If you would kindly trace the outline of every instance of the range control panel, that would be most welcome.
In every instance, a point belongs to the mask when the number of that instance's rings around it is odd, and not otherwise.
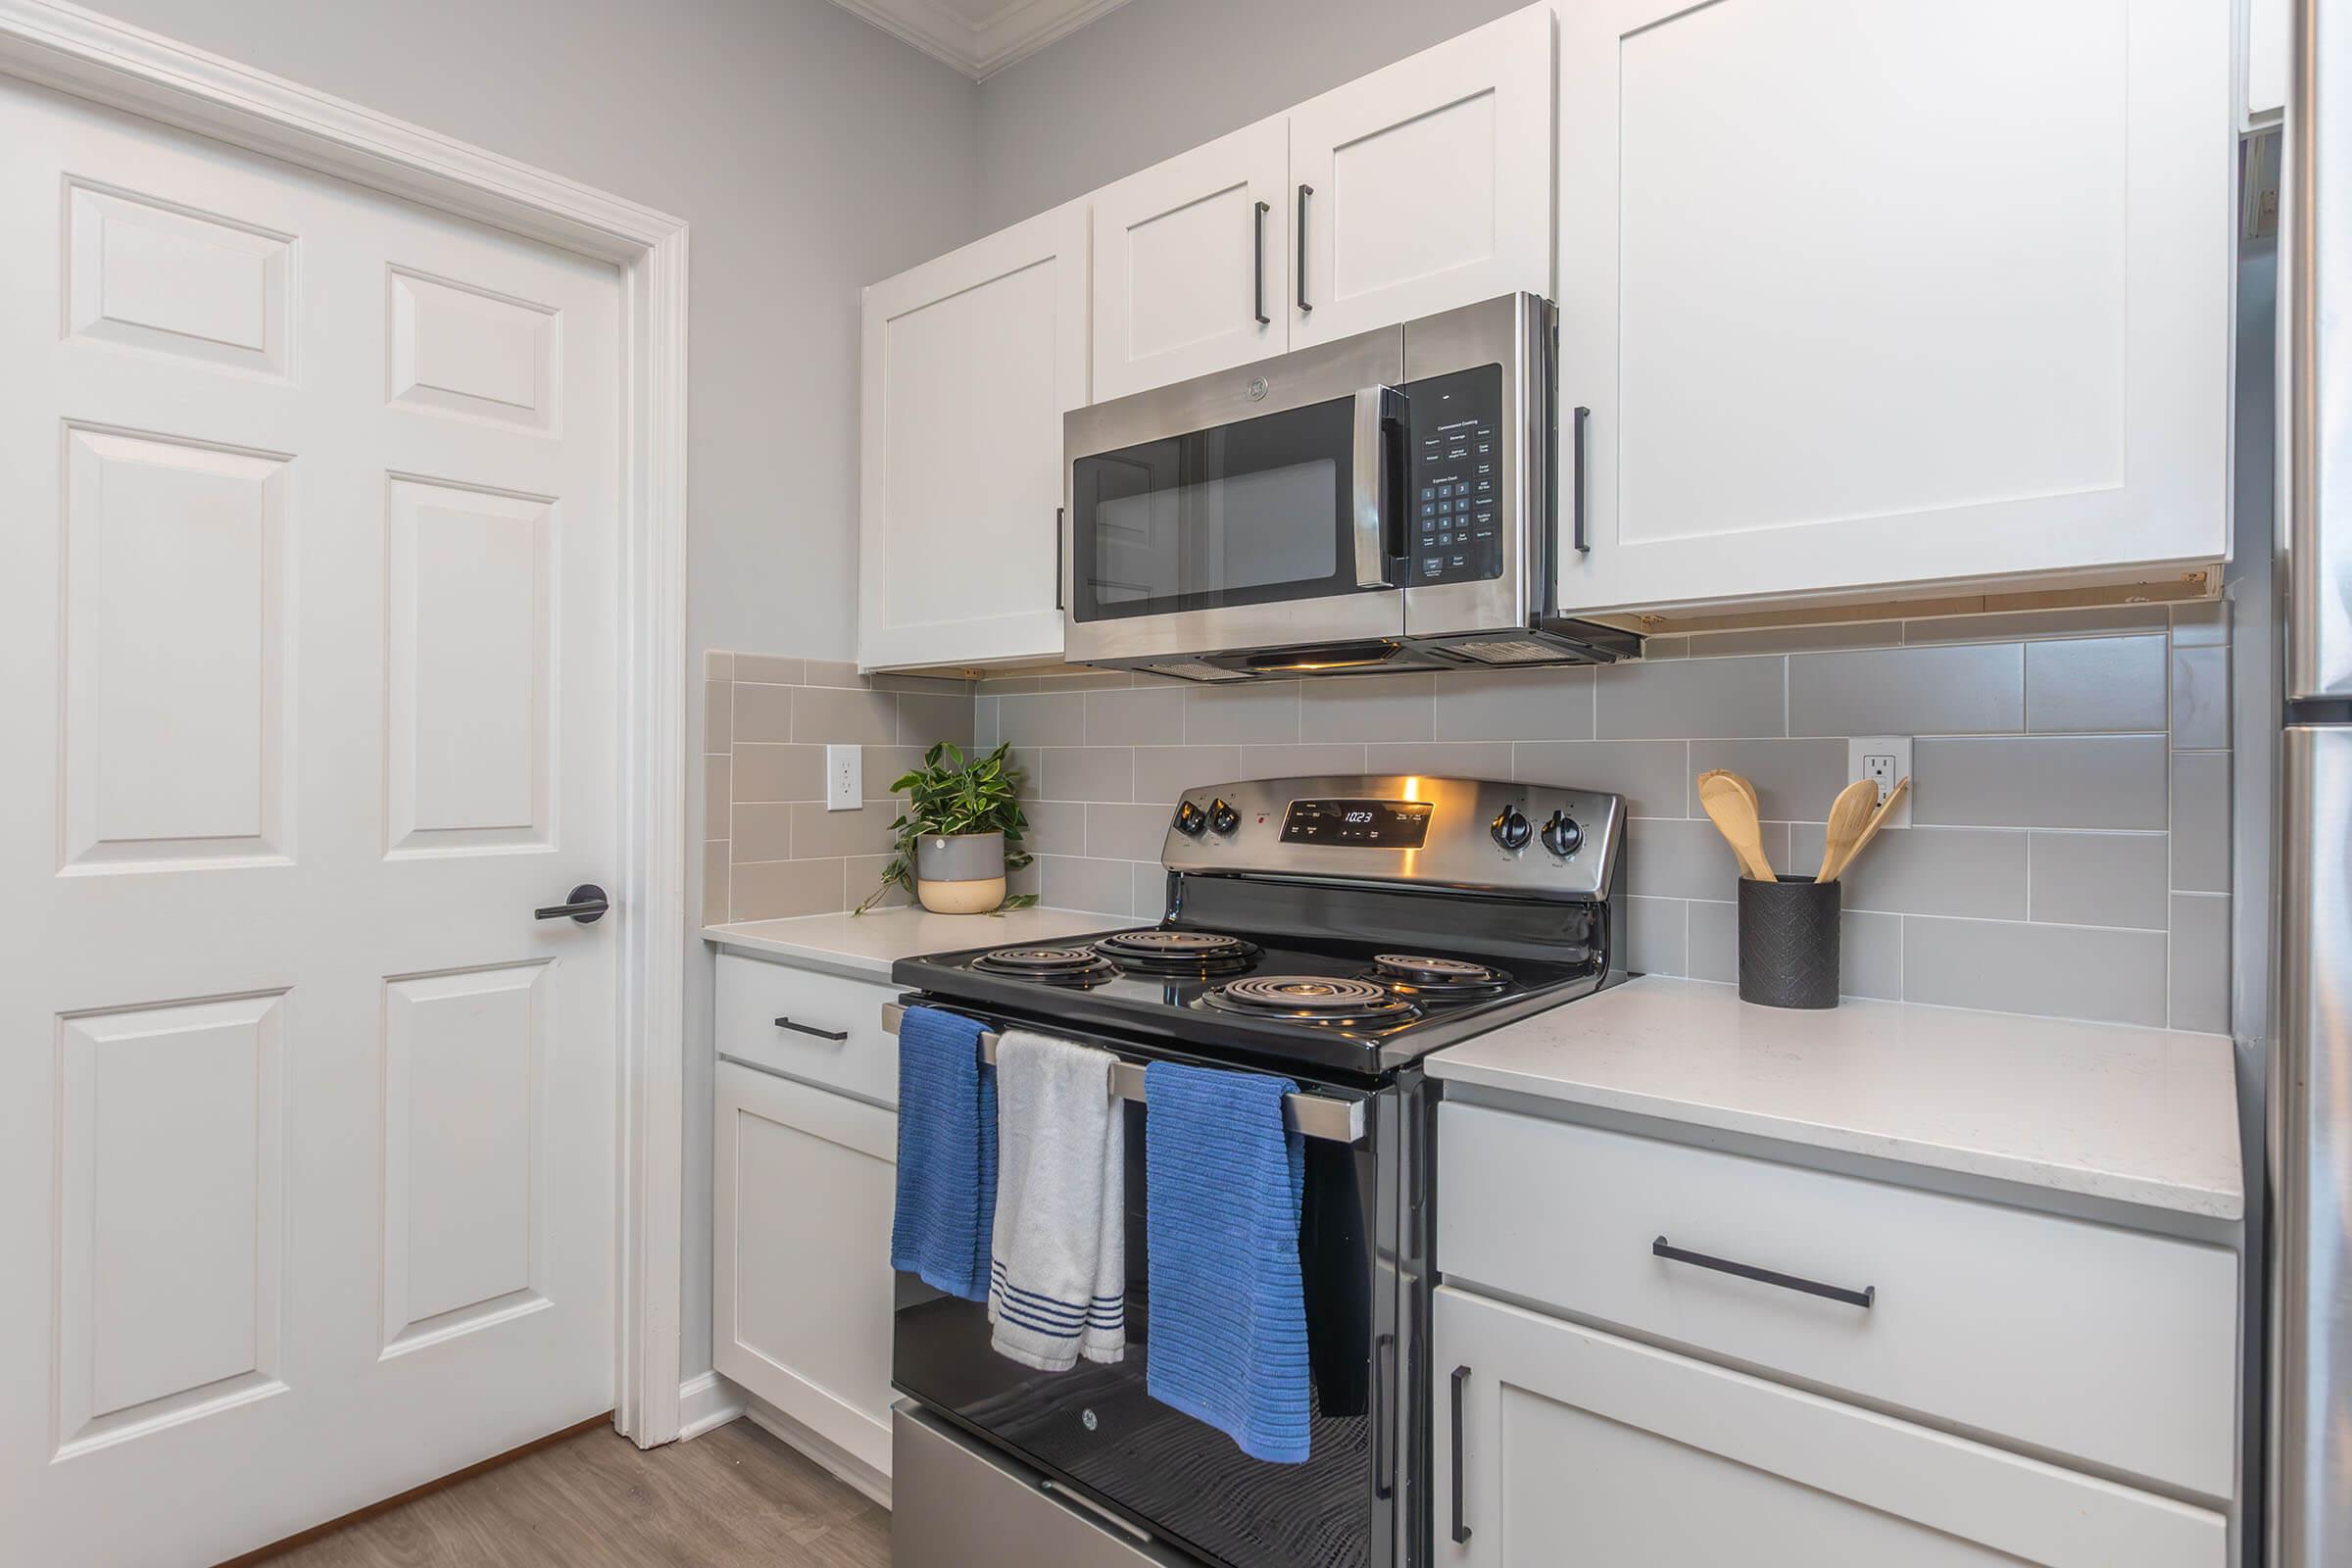
[[[1407,585],[1490,579],[1500,575],[1503,563],[1498,524],[1502,462],[1501,449],[1502,367],[1492,365],[1411,382],[1406,389],[1409,399]]]
[[[1624,805],[1614,794],[1508,782],[1409,775],[1301,777],[1232,782],[1187,790],[1173,811],[1163,845],[1163,864],[1177,872],[1316,876],[1405,884],[1429,884],[1568,898],[1606,897],[1622,851]]]

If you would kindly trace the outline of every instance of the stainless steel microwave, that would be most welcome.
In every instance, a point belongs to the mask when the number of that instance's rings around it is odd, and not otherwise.
[[[1552,306],[1520,293],[1074,411],[1065,416],[1065,505],[1060,545],[1066,660],[1206,681],[1407,668],[1604,662],[1639,652],[1635,634],[1554,613],[1557,552]]]

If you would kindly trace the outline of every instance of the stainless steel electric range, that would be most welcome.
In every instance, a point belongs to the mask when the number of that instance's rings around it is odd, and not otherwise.
[[[1311,1370],[1311,1457],[1300,1465],[1247,1458],[1227,1437],[1145,1393],[1151,1337],[1141,1070],[1115,1075],[1127,1107],[1127,1356],[1120,1364],[1037,1373],[991,1351],[985,1309],[901,1275],[894,1326],[894,1561],[902,1568],[1207,1563],[1220,1568],[1411,1568],[1432,1558],[1427,1359],[1435,1091],[1417,1065],[1427,1053],[1624,979],[1624,805],[1615,795],[1488,781],[1384,775],[1259,780],[1194,789],[1174,808],[1165,840],[1166,905],[1157,925],[1032,946],[983,948],[901,960],[892,975],[913,1002],[1095,1044],[1137,1065],[1166,1058],[1282,1075],[1295,1085],[1287,1105],[1307,1156],[1300,1249]]]

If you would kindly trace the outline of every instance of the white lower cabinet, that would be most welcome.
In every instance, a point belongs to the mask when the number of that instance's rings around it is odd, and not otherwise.
[[[1437,1562],[1467,1568],[1549,1568],[1560,1563],[1642,1564],[1646,1568],[1709,1568],[1732,1561],[1757,1568],[1810,1568],[1828,1561],[1930,1568],[2031,1564],[2056,1568],[2222,1568],[2228,1549],[2222,1515],[1446,1287],[1439,1290],[1435,1317]]]
[[[896,1115],[872,1104],[722,1060],[717,1066],[714,1152],[714,1360],[717,1370],[885,1477],[890,1470],[890,1363],[895,1276],[888,1259],[895,1188]]]

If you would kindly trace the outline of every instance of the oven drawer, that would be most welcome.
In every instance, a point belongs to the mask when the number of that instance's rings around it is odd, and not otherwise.
[[[804,1082],[842,1092],[883,1106],[896,1106],[897,1041],[882,1028],[881,1008],[900,995],[892,987],[722,953],[716,959],[715,1036],[717,1052]],[[789,1018],[794,1028],[777,1022]]]
[[[980,1446],[914,1406],[903,1403],[893,1412],[893,1568],[1190,1568],[1192,1560],[1130,1533],[1014,1459]]]
[[[2231,1494],[2237,1274],[2235,1256],[2222,1249],[1478,1106],[1450,1102],[1440,1109],[1438,1263],[1447,1283],[1547,1304],[1571,1315],[1986,1435],[1992,1435],[2220,1499]],[[1654,1250],[1661,1237],[1675,1250],[1788,1276],[1786,1283],[1765,1282]],[[1796,1281],[1869,1295],[1869,1303],[1806,1293]]]

